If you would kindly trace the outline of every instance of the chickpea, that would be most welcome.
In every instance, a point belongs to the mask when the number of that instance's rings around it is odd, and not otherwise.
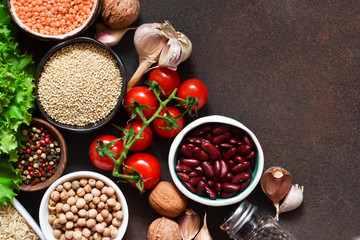
[[[57,217],[53,222],[53,228],[58,229],[59,229],[63,226],[60,224],[60,221]]]
[[[53,232],[53,236],[58,239],[59,239],[62,233],[59,229],[54,229]]]
[[[63,186],[65,189],[65,190],[69,191],[71,188],[71,183],[69,182],[65,182],[63,185]]]
[[[110,213],[107,218],[104,219],[104,221],[108,224],[110,224],[112,221],[113,217]]]
[[[117,218],[121,220],[123,219],[123,212],[121,211],[117,211],[112,213],[113,217]]]
[[[66,229],[65,234],[66,239],[72,239],[73,237],[73,235],[74,231],[72,230],[67,230]]]
[[[84,189],[86,193],[90,193],[92,189],[90,185],[86,185],[84,188]]]
[[[56,216],[52,214],[50,216],[49,214],[48,220],[50,224],[54,224],[53,223],[56,218]]]
[[[110,197],[114,195],[115,193],[115,189],[111,187],[107,187],[105,193],[108,197]]]
[[[63,185],[58,185],[55,190],[59,192],[62,192],[64,188]]]
[[[77,213],[78,211],[78,207],[77,209],[76,205],[72,205],[74,206],[71,206],[71,212],[73,213]]]
[[[105,203],[103,202],[101,202],[97,205],[98,209],[103,209],[105,207]]]
[[[91,187],[95,187],[96,185],[96,180],[94,179],[90,179],[89,178],[88,183]]]
[[[102,240],[111,240],[110,237],[103,237]]]
[[[78,221],[79,217],[78,215],[74,215],[73,222],[77,222]]]
[[[91,229],[92,228],[96,225],[96,220],[94,219],[88,219],[86,223],[86,226]]]
[[[96,183],[96,188],[100,190],[101,189],[104,187],[104,183],[102,181],[98,180]]]
[[[66,229],[72,229],[74,225],[75,224],[71,221],[67,221],[69,222],[66,222]]]
[[[104,186],[101,190],[101,193],[104,194],[105,194],[107,187],[108,186]]]
[[[90,237],[91,233],[91,232],[88,228],[84,228],[82,231],[82,235],[87,238]]]
[[[113,210],[112,209],[106,202],[105,204],[105,209],[109,211]]]
[[[62,208],[63,212],[67,213],[68,212],[70,211],[70,205],[68,204],[64,204]]]
[[[101,240],[102,238],[101,234],[100,234],[96,232],[93,237],[94,237],[94,240]]]
[[[121,223],[122,223],[120,219],[114,218],[113,217],[112,224],[113,225],[116,227],[120,227]]]
[[[94,188],[91,190],[91,194],[95,197],[99,197],[101,194],[100,190],[96,188]]]
[[[84,218],[86,217],[88,213],[87,212],[85,209],[80,209],[78,213],[79,217]]]
[[[75,197],[69,197],[67,200],[67,205],[68,203],[71,207],[72,206],[76,204],[76,200]]]
[[[97,205],[98,204],[100,203],[100,197],[99,199],[100,194],[99,196],[95,196],[93,199],[93,203]]]
[[[60,193],[58,191],[54,191],[52,192],[51,193],[51,197],[50,195],[51,200],[55,201],[56,203],[58,201],[60,197]]]
[[[116,202],[114,207],[113,208],[114,211],[117,211],[121,209],[121,207],[122,207],[120,202]]]
[[[80,187],[80,182],[76,180],[72,182],[72,190],[73,188],[76,192]]]
[[[89,203],[89,208],[91,209],[95,209],[96,208],[96,204],[92,202]]]
[[[58,239],[61,240],[66,240],[65,234],[61,234],[60,238]]]
[[[55,209],[51,209],[50,212],[51,215],[56,215],[56,210]]]
[[[105,228],[104,227],[102,224],[97,224],[96,227],[96,231],[99,233],[103,233]]]
[[[87,193],[84,197],[85,201],[88,203],[92,201],[93,199],[93,195],[91,193]]]
[[[83,178],[81,179],[80,180],[80,185],[83,187],[87,185],[88,181],[87,179]]]
[[[81,198],[77,195],[76,195],[74,196],[76,201]]]
[[[60,194],[60,199],[63,201],[67,201],[69,197],[69,195],[67,191],[62,191]]]
[[[111,232],[111,237],[114,238],[118,235],[118,231],[115,227],[115,229],[112,229]]]
[[[67,221],[66,217],[64,213],[61,213],[59,216],[59,223],[61,224],[65,224]]]
[[[109,211],[105,209],[101,211],[101,215],[104,219],[108,217],[109,215]]]
[[[89,210],[89,205],[87,203],[84,207],[85,210]]]
[[[65,215],[68,220],[73,220],[74,216],[74,214],[73,213],[69,211],[69,213],[68,211]]]
[[[98,215],[97,213],[96,220],[96,221],[101,223],[102,221],[103,223],[104,219],[101,215],[100,212]]]
[[[104,194],[103,193],[100,197],[100,200],[105,203],[108,199],[108,197]]]
[[[68,193],[70,197],[74,197],[76,194],[74,190],[72,189],[71,188],[68,192]]]
[[[105,237],[109,237],[111,234],[111,229],[107,227],[104,229],[103,236]]]
[[[90,209],[89,212],[88,217],[92,219],[95,219],[98,213],[96,209]]]
[[[85,226],[86,222],[86,219],[84,218],[79,218],[77,221],[78,226],[82,227]]]
[[[114,208],[116,204],[116,200],[111,198],[106,201],[106,202],[108,206],[113,208],[113,206]]]
[[[57,203],[55,207],[56,211],[58,212],[62,212],[63,210],[63,203]]]
[[[80,231],[74,231],[73,235],[73,239],[77,240],[81,240],[82,236],[82,232]]]
[[[81,198],[77,200],[76,203],[76,207],[79,209],[83,208],[86,204],[86,201],[82,198]]]

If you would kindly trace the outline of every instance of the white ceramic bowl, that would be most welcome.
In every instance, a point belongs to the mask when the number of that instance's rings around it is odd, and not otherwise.
[[[239,122],[233,119],[227,117],[216,115],[211,116],[203,117],[196,120],[192,122],[188,125],[177,135],[173,141],[170,149],[168,158],[169,168],[172,179],[177,187],[184,195],[193,200],[202,204],[210,206],[224,206],[234,204],[239,202],[246,198],[254,189],[260,180],[263,171],[264,163],[264,155],[260,144],[255,135],[245,126]],[[199,196],[189,191],[182,183],[178,177],[175,170],[175,166],[177,162],[177,154],[181,143],[184,137],[192,130],[201,125],[210,123],[217,123],[228,124],[237,127],[247,133],[250,137],[255,146],[254,147],[256,155],[256,163],[255,168],[252,174],[252,179],[250,183],[245,190],[234,196],[230,198],[218,198],[214,200],[205,197]]]
[[[129,219],[129,215],[127,203],[125,198],[122,192],[116,184],[112,180],[101,174],[89,171],[77,171],[79,172],[74,172],[66,175],[62,177],[57,180],[48,188],[43,197],[40,206],[39,212],[39,216],[40,226],[44,236],[48,240],[56,240],[53,235],[53,229],[48,220],[49,212],[48,208],[48,204],[51,192],[59,185],[67,181],[70,181],[82,178],[92,178],[98,180],[100,180],[104,182],[106,186],[109,186],[115,189],[117,197],[120,201],[124,215],[121,226],[118,230],[118,236],[112,240],[118,240],[122,239],[126,231]]]

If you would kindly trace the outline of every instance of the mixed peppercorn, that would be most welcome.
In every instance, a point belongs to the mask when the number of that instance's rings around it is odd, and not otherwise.
[[[23,183],[27,185],[35,185],[36,183],[43,182],[54,174],[57,169],[57,166],[60,160],[61,149],[59,143],[54,139],[52,135],[48,133],[47,129],[40,126],[26,126],[22,129],[22,133],[27,139],[27,141],[23,143],[25,145],[25,149],[21,152],[20,151],[18,161],[16,167],[22,170]]]

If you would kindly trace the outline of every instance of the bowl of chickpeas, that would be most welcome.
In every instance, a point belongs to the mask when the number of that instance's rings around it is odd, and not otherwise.
[[[71,1],[55,0],[46,1],[38,0],[8,0],[7,3],[8,10],[13,20],[18,27],[27,33],[36,38],[44,40],[64,40],[79,34],[93,24],[99,14],[101,6],[101,0],[75,0]]]
[[[116,184],[110,179],[98,173],[87,171],[78,171],[66,175],[60,178],[49,187],[42,198],[39,211],[39,218],[40,226],[44,236],[47,240],[66,239],[88,239],[91,235],[94,240],[100,239],[105,240],[118,240],[122,239],[126,231],[129,219],[128,206],[125,198],[122,192]]]

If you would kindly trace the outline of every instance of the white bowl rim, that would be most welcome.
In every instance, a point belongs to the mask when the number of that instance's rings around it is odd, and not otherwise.
[[[46,192],[45,192],[41,201],[39,212],[39,220],[41,229],[43,234],[47,240],[58,240],[52,236],[53,229],[49,223],[48,220],[49,213],[48,208],[48,203],[50,196],[51,192],[60,184],[64,183],[64,182],[82,178],[92,178],[103,181],[105,185],[110,186],[114,188],[121,203],[124,216],[121,225],[118,230],[118,236],[112,240],[118,240],[122,239],[125,234],[129,220],[129,212],[127,203],[124,195],[118,186],[112,180],[105,176],[101,174],[95,172],[89,171],[76,171],[78,172],[73,172],[63,176],[50,185]]]
[[[31,29],[26,26],[21,20],[15,12],[13,2],[13,0],[9,0],[10,7],[9,12],[10,10],[11,14],[20,28],[29,33],[37,37],[48,39],[63,40],[75,35],[76,35],[80,32],[85,28],[86,28],[89,22],[91,21],[95,14],[97,9],[98,5],[100,5],[100,1],[99,0],[95,0],[90,15],[80,27],[78,27],[67,33],[59,35],[50,35],[42,34]]]
[[[244,125],[238,121],[234,119],[227,117],[219,115],[211,115],[196,119],[185,127],[175,138],[172,143],[169,151],[168,160],[169,168],[171,177],[173,181],[177,187],[184,195],[193,200],[202,204],[215,207],[231,205],[239,202],[246,198],[253,190],[257,185],[260,180],[263,171],[264,165],[264,156],[263,151],[259,142],[255,135]],[[182,140],[187,133],[198,126],[207,123],[222,123],[231,125],[239,128],[243,130],[250,136],[254,143],[257,149],[258,159],[259,159],[257,163],[258,165],[257,171],[255,176],[249,185],[244,191],[237,195],[231,198],[225,199],[219,199],[213,200],[204,198],[192,193],[181,183],[176,174],[175,169],[175,161],[174,159],[179,145]]]

